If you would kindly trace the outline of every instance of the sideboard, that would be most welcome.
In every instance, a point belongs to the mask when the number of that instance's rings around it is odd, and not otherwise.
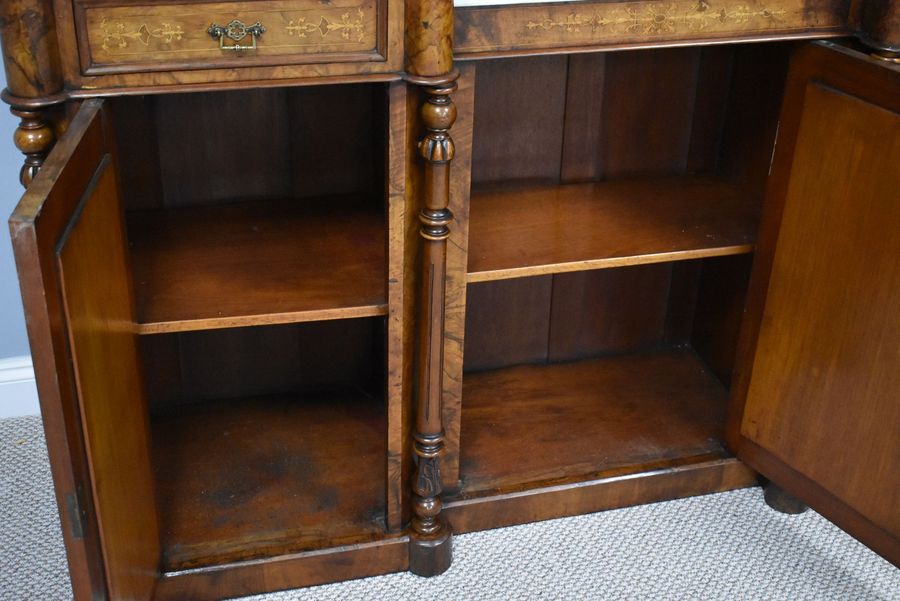
[[[0,13],[7,102],[21,120],[14,141],[25,157],[20,177],[26,191],[10,220],[60,517],[76,600],[210,600],[405,570],[431,577],[450,567],[454,534],[768,483],[768,503],[788,513],[809,505],[895,564],[900,563],[900,3],[895,0],[644,0],[482,4],[444,0],[4,0]]]

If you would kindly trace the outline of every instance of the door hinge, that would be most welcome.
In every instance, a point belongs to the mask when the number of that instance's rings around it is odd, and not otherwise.
[[[80,500],[81,494],[81,487],[79,486],[74,493],[70,493],[66,495],[66,507],[69,519],[71,531],[71,536],[76,539],[83,539],[86,527],[84,510],[82,510]]]

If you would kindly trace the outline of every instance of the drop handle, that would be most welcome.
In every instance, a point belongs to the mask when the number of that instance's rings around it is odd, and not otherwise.
[[[219,48],[222,50],[238,52],[246,50],[255,50],[257,47],[257,38],[265,32],[266,28],[259,21],[249,26],[236,19],[224,26],[212,23],[207,30],[210,36],[219,40]],[[251,42],[248,46],[239,43],[249,35],[251,38]],[[230,40],[235,43],[226,44],[226,39]]]

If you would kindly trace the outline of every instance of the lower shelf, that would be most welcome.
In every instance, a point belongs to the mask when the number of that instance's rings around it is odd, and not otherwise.
[[[558,364],[518,366],[464,375],[460,454],[461,489],[446,498],[445,513],[455,533],[461,533],[745,487],[756,483],[756,475],[721,446],[727,392],[691,348],[671,348],[662,350]]]
[[[462,495],[517,491],[606,475],[641,472],[685,462],[728,456],[721,443],[727,392],[693,351],[683,347],[636,354],[549,365],[525,365],[466,375],[464,379],[460,466]]]
[[[357,390],[315,395],[291,395],[240,399],[183,406],[152,418],[152,432],[158,502],[162,531],[164,572],[368,542],[385,538],[385,414],[382,401]]]

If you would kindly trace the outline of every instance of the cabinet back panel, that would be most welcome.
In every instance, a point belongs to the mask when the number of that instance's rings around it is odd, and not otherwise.
[[[124,207],[131,210],[155,209],[163,206],[163,190],[161,176],[159,145],[155,117],[156,98],[152,96],[125,96],[107,101],[110,112],[119,158],[119,178]]]
[[[383,318],[363,318],[284,325],[214,330],[145,336],[140,339],[149,396],[154,408],[206,400],[293,392],[300,393],[330,387],[361,386],[381,395],[384,373]]]
[[[464,362],[464,370],[484,370],[525,363],[545,363],[548,357],[548,344],[553,286],[553,275],[471,284],[467,287]]]
[[[773,149],[789,56],[795,44],[784,43],[780,44],[753,44],[735,47],[732,71],[732,83],[727,104],[728,108],[724,126],[719,170],[722,175],[739,184],[749,198],[759,202],[763,199]]]
[[[380,179],[386,157],[386,100],[384,87],[373,85],[350,85],[295,88],[287,90],[291,145],[290,175],[292,195],[296,197],[379,192],[384,189]]]
[[[386,91],[383,85],[345,85],[294,88],[281,88],[181,94],[114,99],[115,128],[121,155],[121,178],[126,209],[165,208],[253,199],[294,197],[303,198],[383,191]]]
[[[702,262],[693,327],[690,338],[691,344],[716,375],[726,386],[730,385],[741,322],[743,317],[752,263],[752,255],[713,258]]]
[[[564,183],[590,182],[599,179],[603,174],[602,152],[598,152],[605,135],[603,113],[607,58],[607,54],[601,53],[572,55],[568,59],[568,76],[566,96],[565,127],[563,134],[563,153],[559,180]]]
[[[732,82],[731,78],[734,59],[734,46],[700,48],[697,66],[697,77],[693,111],[694,117],[692,121],[690,145],[688,150],[685,168],[688,173],[716,173],[719,163],[719,157]]]
[[[558,274],[553,277],[553,298],[549,342],[549,362],[572,361],[592,356],[633,351],[653,347],[660,341],[664,329],[667,312],[667,299],[672,270],[671,264],[655,264],[642,266]]]
[[[220,202],[235,198],[257,198],[287,195],[289,168],[289,132],[285,126],[288,117],[285,90],[243,90],[225,93],[207,93],[159,96],[156,100],[155,114],[160,159],[164,206],[169,207]]]
[[[495,369],[516,365],[568,362],[596,357],[645,351],[662,347],[692,346],[722,382],[730,382],[740,321],[743,310],[752,258],[749,254],[698,260],[663,263],[473,283],[467,287],[464,371],[471,372]]]
[[[475,283],[468,286],[464,363],[465,371],[478,371],[520,364],[570,361],[593,356],[636,351],[655,347],[662,342],[669,312],[669,292],[673,272],[672,263],[657,264]]]
[[[604,171],[607,178],[649,173],[681,173],[685,171],[690,140],[700,51],[693,48],[682,48],[658,52],[627,52],[610,55],[607,59],[603,119],[605,127],[604,146],[599,149],[603,154]]]
[[[477,64],[476,79],[472,182],[499,181],[517,179],[558,181],[562,151],[562,136],[566,99],[567,56],[553,56],[489,61]]]
[[[770,155],[788,48],[785,44],[757,44],[742,46],[721,46],[644,50],[580,55],[487,60],[477,62],[472,179],[474,184],[515,180],[538,180],[569,183],[627,177],[721,172],[727,176],[758,179],[759,165],[766,163]],[[762,196],[755,188],[755,200]]]

